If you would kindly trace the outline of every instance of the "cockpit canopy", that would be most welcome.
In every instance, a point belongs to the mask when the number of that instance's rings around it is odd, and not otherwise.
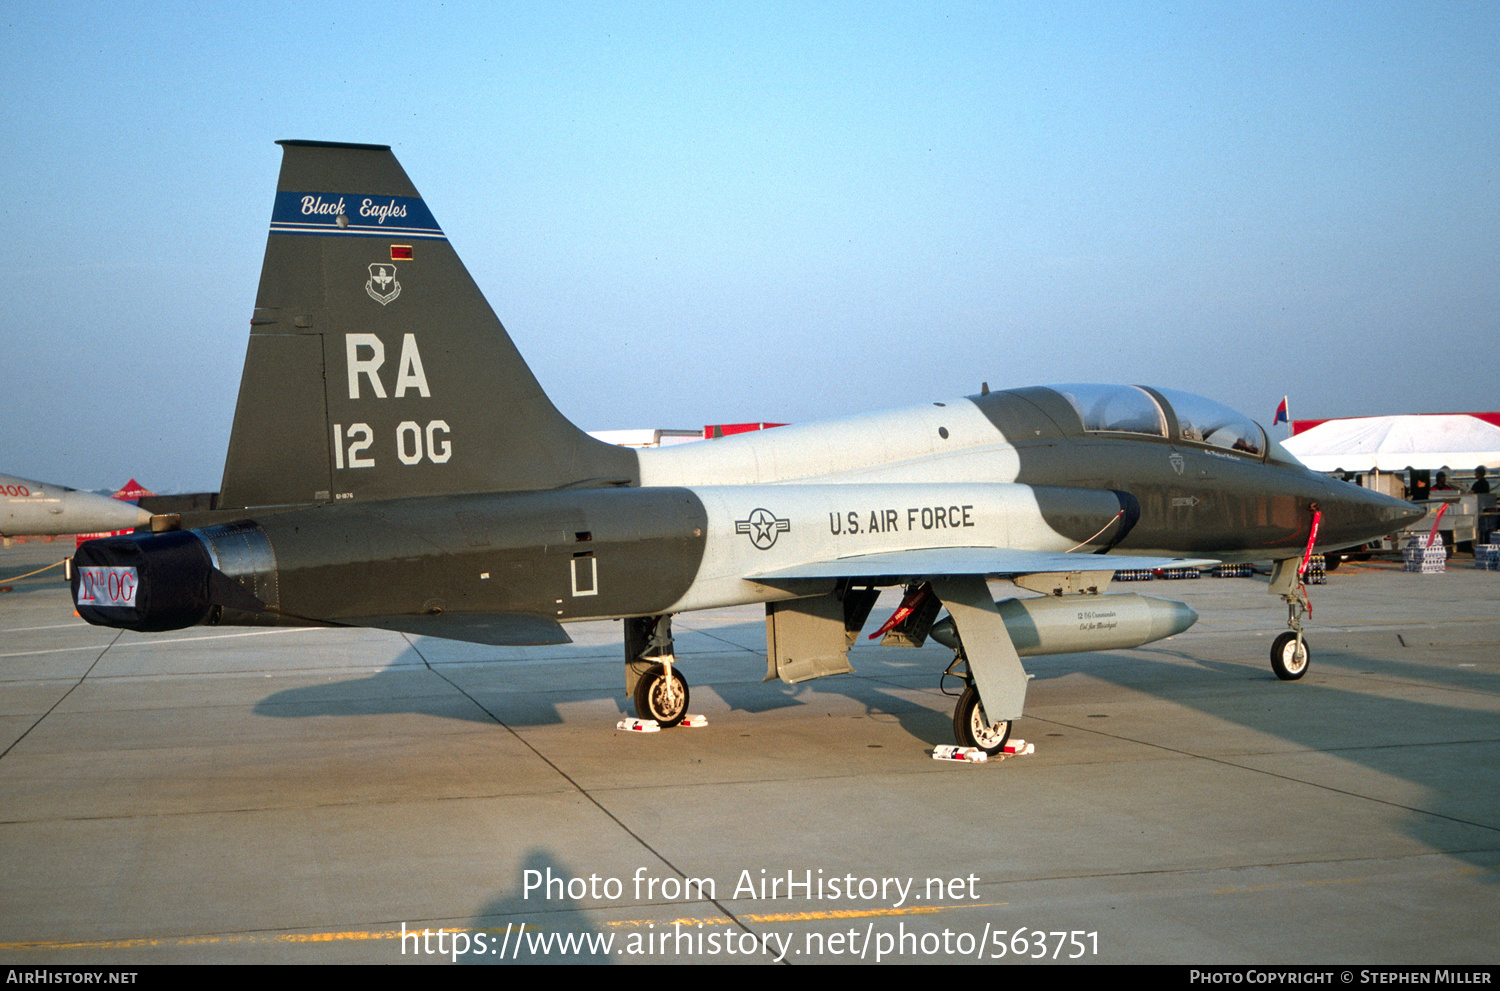
[[[1135,386],[1092,384],[1063,384],[1048,387],[1065,399],[1077,413],[1086,432],[1135,434],[1218,449],[1258,460],[1267,459],[1288,464],[1298,464],[1297,460],[1267,435],[1258,423],[1226,406],[1200,396],[1175,390]]]

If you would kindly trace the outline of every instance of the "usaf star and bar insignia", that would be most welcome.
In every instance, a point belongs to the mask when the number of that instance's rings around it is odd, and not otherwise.
[[[735,521],[735,533],[749,535],[752,544],[758,549],[765,550],[770,548],[775,544],[779,534],[790,530],[790,520],[786,518],[777,518],[771,511],[760,508],[751,511],[747,519]]]

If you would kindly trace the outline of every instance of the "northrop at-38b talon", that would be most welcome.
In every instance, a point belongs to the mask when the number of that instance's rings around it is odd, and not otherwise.
[[[670,616],[682,611],[764,602],[769,675],[793,682],[849,671],[848,646],[863,628],[881,587],[903,586],[904,601],[882,630],[888,643],[920,645],[930,633],[956,650],[946,672],[963,683],[954,726],[960,743],[999,750],[1023,708],[1027,682],[1021,656],[1135,647],[1185,630],[1197,617],[1184,603],[1106,591],[1117,570],[1203,566],[1222,561],[1276,560],[1271,589],[1288,600],[1290,621],[1272,660],[1282,678],[1300,677],[1308,659],[1298,620],[1304,601],[1298,567],[1311,554],[1364,543],[1421,516],[1415,506],[1308,472],[1251,421],[1207,399],[1165,389],[1077,384],[990,392],[921,406],[653,450],[622,449],[591,439],[554,408],[388,147],[286,141],[218,510],[153,518],[150,530],[81,545],[71,573],[76,607],[92,623],[154,632],[199,624],[364,626],[494,645],[560,644],[568,621],[624,619],[625,688],[641,715],[671,726],[685,715],[689,687],[673,657]],[[1041,594],[995,601],[986,582],[998,578]]]

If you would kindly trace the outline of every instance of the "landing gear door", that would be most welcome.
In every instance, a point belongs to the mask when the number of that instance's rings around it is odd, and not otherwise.
[[[767,603],[767,680],[777,677],[790,684],[854,671],[847,657],[846,619],[844,602],[836,592],[816,597]]]
[[[989,721],[1015,720],[1022,717],[1028,678],[1004,621],[983,578],[975,575],[932,579],[934,590],[952,615],[959,634],[969,670]]]

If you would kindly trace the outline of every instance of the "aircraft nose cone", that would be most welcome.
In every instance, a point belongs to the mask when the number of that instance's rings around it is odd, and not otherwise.
[[[1395,517],[1395,529],[1403,529],[1424,517],[1428,513],[1426,509],[1409,502],[1401,501],[1401,505],[1391,511]]]
[[[1332,482],[1328,496],[1320,503],[1323,514],[1322,530],[1318,544],[1320,549],[1332,549],[1366,543],[1401,530],[1425,516],[1426,510],[1409,502],[1343,482]]]

